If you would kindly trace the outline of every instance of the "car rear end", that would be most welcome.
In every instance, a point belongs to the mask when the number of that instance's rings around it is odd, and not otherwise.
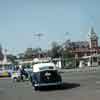
[[[35,84],[33,85],[41,87],[46,86],[55,86],[56,85],[57,86],[62,84],[62,80],[60,75],[57,70],[44,70],[46,71],[41,71],[39,76],[37,80],[39,81]]]

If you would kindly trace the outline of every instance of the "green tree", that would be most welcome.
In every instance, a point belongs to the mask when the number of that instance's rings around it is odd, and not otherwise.
[[[70,51],[66,49],[66,51],[65,49],[62,53],[62,58],[63,68],[68,68],[66,69],[75,68],[75,60],[74,56]]]
[[[18,55],[18,59],[24,59],[24,53],[19,53]]]
[[[41,57],[41,55],[43,52],[41,48],[27,48],[25,52],[24,53],[24,58],[27,59],[33,59],[35,57]]]
[[[16,62],[17,58],[15,55],[10,54],[8,55],[7,56],[8,61],[10,61],[14,64],[17,64],[17,60]]]
[[[51,46],[51,50],[48,51],[49,56],[53,58],[57,58],[61,57],[61,46],[56,42],[52,42]]]

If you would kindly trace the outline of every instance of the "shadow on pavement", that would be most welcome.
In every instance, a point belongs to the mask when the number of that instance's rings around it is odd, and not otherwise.
[[[65,83],[65,82],[60,86],[54,86],[46,87],[42,87],[38,90],[43,91],[49,91],[62,90],[66,90],[75,88],[80,87],[80,84],[76,83]]]

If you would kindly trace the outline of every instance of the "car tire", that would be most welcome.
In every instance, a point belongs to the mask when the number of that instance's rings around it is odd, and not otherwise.
[[[33,87],[36,87],[34,86],[35,82],[34,82],[35,81],[31,82]]]
[[[36,91],[40,89],[39,88],[38,86],[34,86],[34,90]]]
[[[15,76],[13,79],[13,82],[17,82],[17,78]]]
[[[62,85],[57,85],[57,88],[60,89],[62,88]]]

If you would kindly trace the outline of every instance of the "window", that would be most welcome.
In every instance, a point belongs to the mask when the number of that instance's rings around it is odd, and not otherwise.
[[[53,67],[51,66],[46,66],[38,69],[42,70],[46,70],[53,69]]]

